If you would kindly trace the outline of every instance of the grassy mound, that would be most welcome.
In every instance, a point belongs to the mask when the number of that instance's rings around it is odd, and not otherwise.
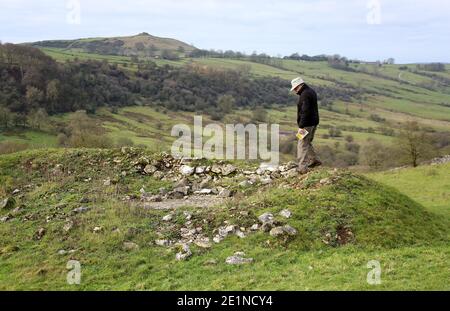
[[[240,189],[234,198],[223,204],[200,209],[188,204],[174,211],[173,220],[168,222],[161,220],[169,211],[145,209],[136,197],[143,186],[149,191],[156,191],[162,187],[170,188],[173,183],[134,172],[132,162],[147,154],[142,149],[125,154],[118,150],[42,150],[24,152],[0,157],[0,199],[19,189],[14,196],[14,210],[9,207],[0,211],[0,217],[10,217],[0,224],[0,259],[0,289],[50,289],[73,288],[66,283],[67,260],[78,260],[82,264],[83,280],[78,289],[274,289],[343,288],[365,288],[365,266],[368,260],[376,258],[388,261],[390,278],[385,287],[402,289],[404,277],[411,277],[410,269],[397,273],[393,273],[392,262],[413,269],[421,266],[421,260],[428,260],[427,272],[447,273],[445,259],[448,254],[449,222],[427,211],[420,205],[394,189],[349,172],[320,170],[298,179],[282,179],[266,186],[259,185]],[[219,227],[228,224],[246,228],[246,239],[233,235],[207,249],[191,245],[193,256],[182,262],[175,261],[176,247],[155,246],[156,239],[179,239],[181,229],[186,227],[185,212],[191,213],[192,228],[200,227],[206,236],[213,237]],[[273,213],[277,225],[289,225],[298,230],[297,235],[274,237],[263,231],[250,232],[248,228],[259,222],[257,217],[266,212]],[[243,251],[255,260],[253,264],[235,267],[226,265],[224,260],[236,251]],[[430,276],[429,281],[419,278],[409,288],[443,288],[444,283],[439,283]],[[278,214],[283,208],[292,211],[292,218],[284,218]],[[81,205],[89,208],[84,213],[73,213]],[[321,267],[321,273],[313,275],[310,267]],[[332,276],[337,277],[338,282],[331,285],[326,282]],[[340,268],[349,265],[344,276]],[[332,263],[341,263],[339,269],[332,267]],[[135,247],[123,247],[128,242],[132,242]],[[111,179],[111,185],[105,185],[105,179]],[[420,254],[413,253],[416,246]],[[125,201],[125,195],[132,198]]]
[[[419,166],[415,168],[405,168],[383,172],[368,174],[369,177],[379,182],[393,187],[405,194],[426,207],[427,209],[450,220],[450,163],[443,163],[445,164]]]
[[[299,186],[304,188],[300,191],[294,188],[274,188],[255,197],[251,205],[261,208],[260,212],[267,211],[277,214],[282,210],[287,208],[294,213],[289,223],[299,230],[300,234],[292,243],[301,248],[314,248],[323,245],[338,246],[350,243],[362,246],[376,246],[393,248],[407,245],[432,243],[437,240],[444,240],[448,238],[448,222],[427,211],[420,205],[395,189],[370,180],[364,177],[346,172],[337,172],[317,171],[306,178]]]

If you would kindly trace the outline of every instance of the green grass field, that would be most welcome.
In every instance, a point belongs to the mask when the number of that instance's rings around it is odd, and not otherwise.
[[[396,188],[421,204],[434,213],[450,219],[450,163],[445,164],[430,166],[422,166],[415,168],[401,169],[371,174],[368,176],[379,182]]]

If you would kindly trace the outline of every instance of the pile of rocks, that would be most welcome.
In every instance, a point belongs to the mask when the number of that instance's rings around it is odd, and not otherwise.
[[[213,230],[213,237],[212,239],[205,234],[202,227],[194,225],[192,221],[192,214],[184,211],[183,215],[185,219],[183,227],[180,230],[180,238],[176,240],[158,239],[154,241],[154,245],[165,247],[174,247],[179,250],[176,255],[176,260],[185,260],[193,255],[189,245],[193,244],[200,248],[208,249],[221,242],[229,236],[235,235],[241,238],[245,238],[249,235],[257,231],[268,232],[273,237],[279,237],[284,236],[288,237],[297,235],[297,230],[289,225],[284,225],[275,220],[274,214],[269,213],[265,213],[258,217],[258,222],[247,228],[238,226],[225,221],[223,225]],[[174,215],[174,211],[161,218],[162,222],[167,223],[179,222],[178,218],[175,222]],[[280,216],[287,219],[292,216],[292,212],[286,209],[279,213]],[[227,263],[233,264],[240,261],[239,257],[243,257],[235,254]]]
[[[247,187],[258,183],[264,185],[272,183],[274,179],[287,178],[291,178],[297,176],[297,165],[293,162],[278,166],[274,166],[263,164],[258,168],[254,170],[246,170],[240,169],[231,164],[220,161],[211,165],[204,165],[198,163],[205,163],[204,159],[186,159],[188,158],[177,159],[168,154],[163,153],[159,159],[150,159],[143,156],[131,163],[138,173],[152,176],[157,179],[170,181],[174,182],[172,190],[160,189],[159,193],[155,195],[147,194],[145,189],[141,189],[141,200],[147,202],[160,202],[167,199],[183,199],[190,195],[215,195],[224,198],[233,196],[234,192],[227,187],[224,187],[221,182],[225,179],[233,178],[238,181],[239,187]]]
[[[444,156],[432,159],[431,162],[432,165],[443,164],[450,162],[450,155],[446,155]]]

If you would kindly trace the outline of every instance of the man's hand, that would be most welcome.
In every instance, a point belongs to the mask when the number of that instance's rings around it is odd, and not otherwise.
[[[307,131],[305,129],[301,128],[300,127],[297,134],[304,135]]]
[[[297,135],[296,135],[299,140],[301,140],[305,138],[309,133],[307,130],[300,128],[299,129]]]

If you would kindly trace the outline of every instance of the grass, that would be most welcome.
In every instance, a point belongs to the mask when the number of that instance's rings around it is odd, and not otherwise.
[[[135,173],[130,163],[141,156],[156,157],[141,149],[132,154],[123,154],[117,150],[56,150],[27,151],[0,157],[0,197],[10,193],[12,189],[21,188],[21,194],[16,197],[17,205],[22,207],[20,212],[6,223],[0,223],[0,233],[3,237],[0,243],[0,289],[9,290],[272,290],[448,290],[449,221],[430,211],[392,188],[345,171],[332,172],[321,170],[311,174],[305,180],[291,180],[260,190],[254,188],[244,196],[238,195],[230,203],[201,210],[186,206],[175,212],[175,221],[171,226],[160,220],[168,211],[144,210],[138,202],[122,202],[124,195],[138,192],[143,185],[150,191],[163,187],[171,187],[168,183]],[[201,226],[208,236],[225,221],[248,228],[262,212],[272,212],[281,223],[286,223],[298,229],[298,235],[291,238],[274,238],[263,232],[252,234],[243,240],[233,236],[207,250],[192,246],[193,256],[186,262],[175,262],[175,249],[155,246],[152,242],[157,238],[176,237],[183,226],[182,215],[185,210],[192,212],[194,226]],[[81,285],[67,285],[67,260],[79,260],[82,268]],[[382,271],[382,284],[376,286],[366,283],[369,260],[379,260]],[[237,251],[244,251],[248,257],[254,258],[254,264],[239,266],[225,265],[225,259]],[[88,213],[73,215],[70,211],[79,206],[82,196],[90,199]],[[139,245],[139,249],[132,251],[122,249],[123,241],[131,241]],[[286,207],[294,213],[292,218],[284,219],[276,215]],[[32,237],[38,228],[46,228],[46,234],[39,242]],[[117,176],[117,184],[103,186],[103,179]],[[73,228],[66,233],[62,228],[69,218],[74,222]],[[57,175],[52,173],[56,164],[62,164],[64,174]],[[57,254],[62,249],[76,251],[65,255]],[[342,235],[342,227],[351,230],[352,235]],[[102,226],[101,233],[93,233],[93,227]],[[327,178],[331,185],[322,185],[319,181]],[[340,243],[336,236],[345,237],[347,243]],[[128,175],[120,177],[123,170]]]
[[[404,193],[424,206],[429,210],[446,218],[450,219],[450,163],[432,166],[421,166],[414,168],[401,169],[390,171],[370,174],[369,177],[381,183],[394,187]]]

